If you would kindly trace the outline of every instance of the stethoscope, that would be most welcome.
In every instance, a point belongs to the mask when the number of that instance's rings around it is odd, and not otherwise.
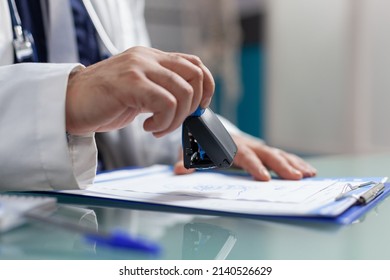
[[[37,62],[38,60],[36,50],[34,44],[34,40],[32,34],[27,30],[23,29],[18,11],[14,0],[8,0],[13,29],[13,44],[15,55],[16,60],[18,63],[29,62]]]
[[[16,0],[8,0],[13,29],[13,33],[14,37],[13,41],[13,45],[15,53],[15,57],[18,63],[27,62],[38,62],[37,52],[36,51],[32,34],[27,29],[23,29],[20,18],[15,1]],[[109,55],[110,56],[114,55],[119,53],[118,49],[115,47],[104,28],[90,0],[82,0],[91,20],[94,25],[97,32],[101,40]]]
[[[83,3],[86,9],[99,37],[100,38],[103,45],[106,49],[109,55],[110,57],[119,53],[119,51],[112,42],[102,24],[90,0],[82,0]]]

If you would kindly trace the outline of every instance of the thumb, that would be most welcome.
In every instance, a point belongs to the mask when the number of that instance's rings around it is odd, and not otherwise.
[[[184,166],[183,157],[183,153],[181,149],[180,150],[179,155],[179,159],[174,166],[174,170],[173,168],[174,174],[179,175],[189,174],[194,172],[196,170],[194,169],[186,169]]]
[[[174,166],[174,174],[179,175],[183,175],[192,173],[196,170],[194,169],[186,169],[184,166],[183,160],[181,160],[177,162]]]

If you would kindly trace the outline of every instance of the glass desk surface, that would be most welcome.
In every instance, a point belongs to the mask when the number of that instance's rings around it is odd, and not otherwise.
[[[120,229],[156,242],[161,245],[162,254],[156,255],[110,248],[86,242],[81,235],[50,227],[36,224],[27,224],[6,233],[0,235],[0,259],[170,259],[234,259],[238,260],[269,259],[273,260],[284,259],[312,259],[316,260],[329,259],[390,259],[390,244],[386,241],[390,233],[390,199],[385,199],[361,219],[350,225],[340,225],[321,223],[250,219],[224,216],[208,216],[165,212],[130,209],[106,207],[85,207],[61,204],[54,216],[65,217],[77,223],[102,230]],[[389,176],[390,154],[384,155],[334,156],[307,159],[318,169],[318,177],[357,176]]]

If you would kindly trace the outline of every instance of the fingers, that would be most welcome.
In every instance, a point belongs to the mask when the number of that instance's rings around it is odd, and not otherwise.
[[[265,168],[266,167],[274,172],[283,179],[298,180],[304,177],[308,177],[315,176],[317,172],[312,166],[299,157],[275,148],[270,147],[257,140],[252,139],[244,136],[232,135],[238,147],[238,152],[234,160],[234,164],[242,168],[251,174],[256,180],[269,180],[269,174]]]
[[[154,77],[154,80],[164,87],[174,95],[178,101],[176,114],[171,126],[167,129],[153,134],[157,137],[161,136],[177,128],[183,122],[185,118],[196,110],[199,105],[205,108],[209,106],[215,88],[213,79],[209,70],[204,65],[198,57],[184,54],[173,53],[171,54],[164,54],[160,64],[172,72],[175,79],[164,79],[164,75]],[[179,87],[172,88],[172,80],[177,80],[177,76],[187,83],[187,87],[183,82]]]
[[[166,90],[173,97],[171,107],[163,107],[162,114],[168,110],[173,113],[173,117],[168,125],[169,126],[161,126],[155,130],[152,131],[156,137],[161,136],[176,129],[191,112],[192,110],[192,104],[194,99],[200,99],[195,97],[194,91],[193,87],[178,74],[160,66],[161,67],[156,66],[156,68],[161,68],[148,74],[148,78],[152,81]],[[166,97],[165,93],[163,96],[158,96],[152,97],[157,99]],[[160,116],[156,115],[152,118],[159,118]]]
[[[155,49],[142,47],[134,47],[122,53],[83,69],[70,75],[67,88],[67,99],[66,124],[68,130],[77,133],[83,133],[95,131],[104,131],[121,128],[129,123],[138,114],[144,112],[152,113],[152,116],[145,121],[144,129],[151,132],[157,137],[163,136],[179,127],[186,117],[195,111],[200,104],[204,107],[208,106],[214,90],[214,82],[209,71],[196,56],[163,52]]]
[[[290,164],[290,163],[286,158],[285,156],[280,150],[271,148],[268,148],[264,151],[263,156],[263,162],[272,170],[282,178],[287,179],[294,180],[298,180],[303,178],[303,175],[301,171]]]
[[[186,169],[184,166],[183,160],[179,160],[174,166],[174,174],[178,175],[182,175],[189,174],[195,172],[195,169]]]
[[[300,179],[304,177],[311,177],[316,175],[317,171],[313,167],[297,156],[283,151],[278,149],[268,147],[264,145],[265,146],[261,151],[257,150],[258,155],[263,158],[263,163],[277,174],[284,179],[296,180]]]
[[[160,110],[159,112],[151,111],[154,115],[144,127],[153,133],[156,137],[160,137],[174,130],[181,125],[185,118],[196,110],[199,105],[203,107],[209,107],[214,90],[214,81],[209,70],[204,65],[199,58],[191,55],[172,53],[167,53],[153,49],[148,49],[156,60],[148,65],[151,67],[145,71],[146,77],[159,86],[165,89],[174,99],[172,106],[163,108],[166,110],[171,110],[175,113],[168,126],[160,126],[158,130],[156,127],[158,124],[165,123],[166,120],[157,120],[164,116],[164,112]],[[166,98],[165,92],[159,98]]]
[[[271,177],[269,173],[265,167],[262,163],[260,159],[252,149],[245,145],[241,145],[238,149],[236,156],[234,160],[234,164],[240,167],[245,170],[249,173],[257,180],[266,181],[270,180]]]
[[[176,54],[166,54],[160,62],[162,66],[179,75],[191,86],[192,90],[192,95],[190,101],[191,101],[190,112],[189,114],[196,110],[199,105],[203,95],[203,79],[204,77],[202,69],[188,60]],[[185,91],[180,94],[185,94]]]
[[[180,53],[176,55],[178,55],[188,60],[201,69],[203,73],[203,96],[200,105],[203,108],[207,108],[210,104],[213,95],[215,90],[215,82],[212,75],[210,71],[202,62],[198,57],[192,55],[184,54],[180,54]]]
[[[195,172],[195,169],[188,169],[184,167],[183,156],[183,151],[180,147],[179,151],[179,155],[178,160],[174,166],[174,170],[173,168],[174,174],[178,175],[182,175],[189,174]]]
[[[121,99],[125,106],[134,108],[138,112],[149,112],[153,113],[151,117],[147,118],[144,124],[144,130],[155,133],[168,128],[174,120],[176,109],[177,101],[171,93],[161,86],[148,79],[143,72],[134,71],[127,73],[129,83],[132,87],[132,91],[131,94],[124,94]]]
[[[282,152],[286,155],[284,155],[289,164],[295,168],[295,169],[300,171],[302,173],[303,177],[312,177],[316,175],[317,174],[317,170],[309,164],[299,157],[293,154],[288,154],[290,153]]]

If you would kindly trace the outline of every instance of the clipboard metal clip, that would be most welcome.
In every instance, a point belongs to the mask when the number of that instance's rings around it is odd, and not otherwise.
[[[336,201],[349,197],[355,198],[357,204],[363,205],[367,204],[373,200],[382,193],[383,193],[384,189],[384,184],[382,183],[378,183],[371,181],[355,186],[350,186],[350,190],[346,192],[341,193],[340,195],[335,198]],[[366,191],[360,194],[350,193],[353,191],[359,188],[366,186],[373,185],[371,184],[375,184],[374,186],[370,188]]]

